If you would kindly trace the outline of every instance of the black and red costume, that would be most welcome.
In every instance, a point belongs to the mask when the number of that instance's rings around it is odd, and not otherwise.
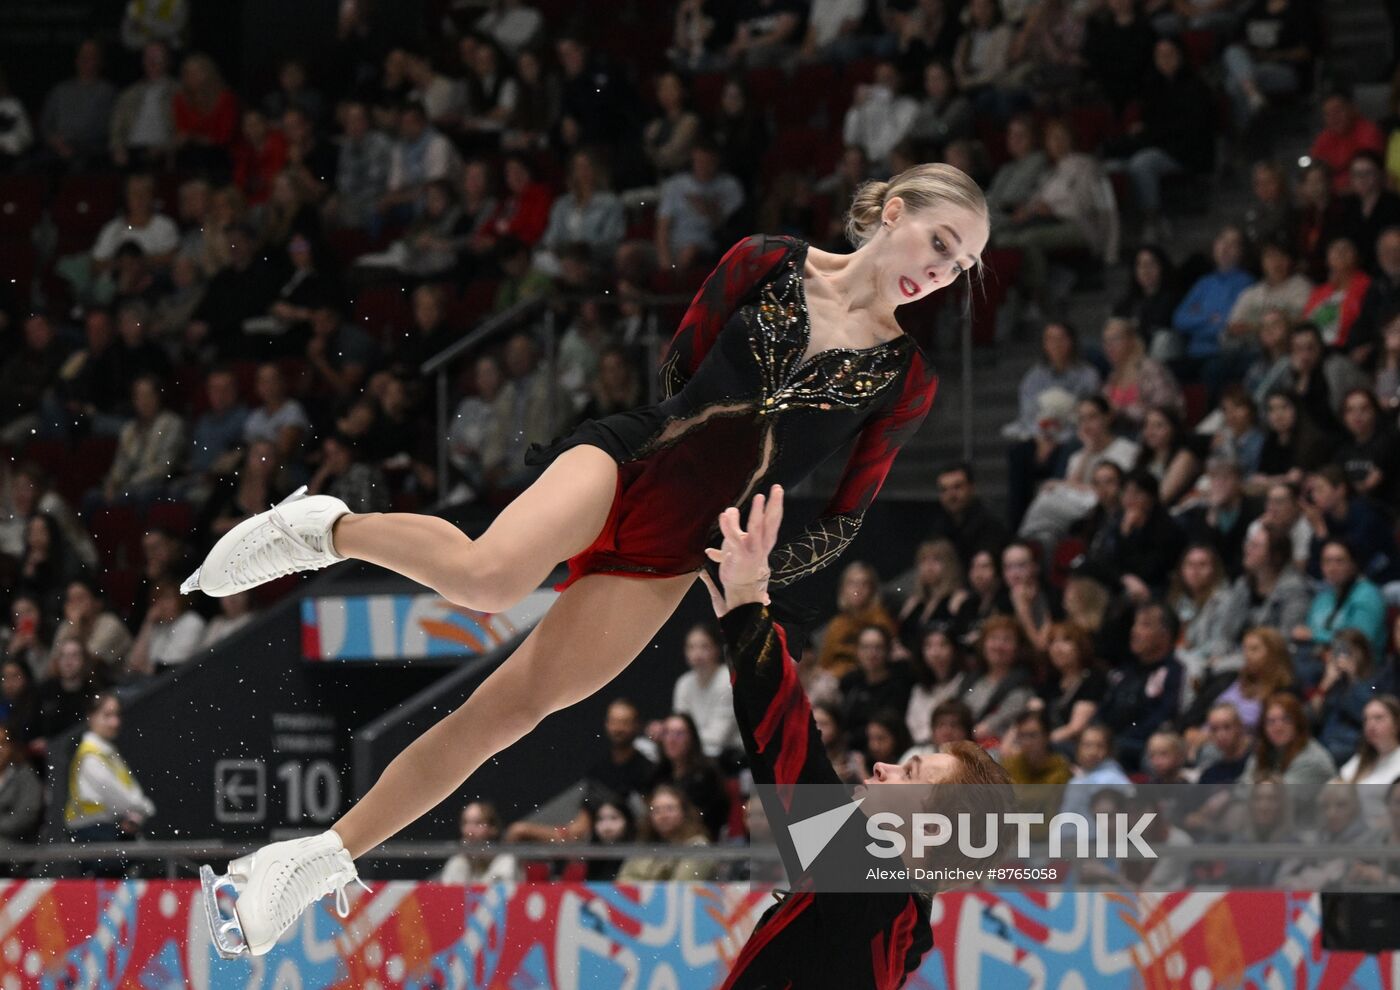
[[[931,406],[938,381],[922,352],[906,333],[867,349],[831,348],[805,358],[811,334],[803,280],[808,244],[790,237],[754,235],[730,249],[696,295],[670,345],[661,371],[666,398],[661,403],[583,423],[570,436],[527,452],[526,462],[538,466],[581,443],[602,448],[619,463],[617,489],[609,518],[594,544],[569,561],[569,576],[560,589],[590,572],[659,577],[693,573],[705,565],[704,548],[716,541],[718,514],[776,483],[789,487],[806,478],[823,459],[858,437],[838,488],[823,512],[798,538],[774,551],[772,584],[781,586],[826,566],[849,545],[901,446],[913,435]]]
[[[848,794],[829,761],[781,627],[773,623],[766,607],[751,603],[731,610],[721,618],[730,666],[735,712],[756,785],[793,883],[793,889],[763,915],[734,964],[722,990],[811,990],[830,987],[845,990],[893,990],[902,986],[932,946],[929,895],[915,891],[855,893],[817,892],[810,874],[797,867],[786,825],[838,805]],[[828,807],[798,807],[793,785],[822,785],[804,791],[829,802]]]

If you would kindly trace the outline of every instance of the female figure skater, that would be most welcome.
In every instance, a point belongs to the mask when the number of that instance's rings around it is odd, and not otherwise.
[[[753,235],[730,249],[696,295],[671,343],[661,371],[667,398],[659,404],[585,423],[549,448],[532,448],[526,460],[548,468],[475,542],[444,519],[417,514],[354,514],[333,496],[296,496],[230,530],[185,584],[215,596],[230,595],[284,575],[354,558],[384,566],[431,588],[453,603],[489,613],[506,609],[539,586],[559,559],[568,558],[569,575],[554,606],[516,651],[458,708],[422,735],[389,765],[374,787],[330,830],[316,837],[274,843],[231,863],[226,877],[203,871],[212,930],[221,954],[264,953],[307,906],[333,890],[344,915],[343,886],[357,878],[352,862],[448,797],[484,761],[525,735],[546,716],[591,695],[629,664],[666,621],[704,565],[720,512],[776,485],[794,485],[848,440],[857,440],[840,482],[822,515],[772,556],[772,585],[788,584],[831,563],[851,541],[900,447],[916,431],[932,403],[937,380],[922,353],[896,322],[895,309],[948,286],[977,263],[989,237],[987,206],[977,185],[956,167],[929,163],[860,188],[848,216],[848,232],[859,248],[850,255],[827,254],[793,238]],[[220,916],[214,894],[221,885],[238,891],[237,918]]]

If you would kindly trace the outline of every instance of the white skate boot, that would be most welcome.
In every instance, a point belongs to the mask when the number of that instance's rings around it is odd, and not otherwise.
[[[342,919],[350,914],[344,887],[353,882],[369,889],[358,877],[353,861],[334,830],[319,835],[273,843],[230,863],[226,875],[218,877],[208,865],[201,866],[200,875],[207,918],[216,951],[227,960],[243,954],[262,955],[269,951],[305,909],[330,892],[336,895],[336,910]],[[231,917],[220,909],[217,893],[226,887],[238,894]]]
[[[218,541],[198,568],[181,584],[181,592],[187,594],[197,589],[212,597],[224,597],[247,590],[292,573],[322,568],[345,559],[334,551],[330,534],[335,521],[350,511],[343,500],[327,495],[307,496],[304,486],[275,506],[239,523]]]

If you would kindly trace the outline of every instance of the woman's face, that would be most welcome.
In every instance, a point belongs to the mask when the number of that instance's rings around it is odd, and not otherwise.
[[[459,824],[461,840],[468,843],[492,842],[499,837],[499,827],[492,823],[490,816],[480,804],[472,803],[463,810]]]
[[[517,194],[523,191],[530,182],[530,175],[523,163],[515,159],[507,160],[504,172],[506,185],[511,192]]]
[[[1031,128],[1025,121],[1017,119],[1008,125],[1006,141],[1009,155],[1014,159],[1024,158],[1034,150],[1034,136]]]
[[[867,675],[877,676],[887,670],[889,649],[883,636],[875,630],[867,629],[859,635],[856,645],[856,656],[858,664]]]
[[[715,642],[707,632],[701,629],[693,629],[687,636],[684,644],[685,658],[688,666],[694,669],[709,671],[717,668],[720,662],[719,651]]]
[[[528,84],[536,83],[540,79],[542,72],[542,67],[539,57],[534,53],[528,50],[523,52],[517,57],[516,66],[517,76]]]
[[[844,611],[858,611],[870,605],[876,592],[874,579],[865,568],[851,568],[843,574],[838,597],[838,606]]]
[[[933,587],[943,580],[945,573],[943,558],[938,552],[927,551],[919,555],[917,563],[917,578],[920,584]]]
[[[1244,670],[1252,676],[1256,676],[1263,672],[1267,664],[1268,656],[1267,646],[1261,637],[1251,634],[1245,637],[1242,644],[1244,659]]]
[[[880,296],[893,306],[911,303],[952,284],[960,274],[971,270],[983,253],[989,237],[988,219],[985,215],[949,202],[919,210],[909,209],[897,195],[887,202],[882,222],[887,223],[863,249],[873,251],[872,266]]]
[[[1146,445],[1155,452],[1162,453],[1168,449],[1173,437],[1172,425],[1165,415],[1157,411],[1153,411],[1148,413],[1144,420],[1143,429],[1143,439]]]
[[[1264,251],[1261,257],[1261,268],[1266,281],[1271,284],[1279,284],[1288,279],[1292,271],[1292,259],[1287,252],[1270,248]]]
[[[683,812],[680,801],[675,795],[668,792],[661,792],[653,796],[650,808],[650,815],[653,828],[660,837],[668,840],[677,833],[684,820]]]
[[[1189,592],[1196,594],[1207,588],[1215,577],[1215,569],[1210,553],[1203,549],[1194,549],[1186,554],[1181,563],[1181,574],[1183,582]]]
[[[692,747],[690,731],[684,719],[677,717],[672,717],[665,720],[662,732],[662,752],[667,759],[673,762],[688,759],[692,754]]]
[[[969,567],[969,583],[978,593],[985,596],[995,591],[998,581],[995,563],[990,553],[986,551],[981,551],[974,556]]]
[[[1344,421],[1347,429],[1355,439],[1369,438],[1376,428],[1376,419],[1374,407],[1366,396],[1358,393],[1350,396],[1346,399],[1344,407]]]
[[[1400,731],[1389,709],[1378,700],[1367,703],[1363,712],[1363,734],[1366,742],[1383,754],[1395,749],[1400,740]]]
[[[605,805],[598,810],[594,820],[594,830],[599,841],[608,844],[615,844],[622,841],[626,836],[627,821],[622,812],[612,805]]]
[[[572,176],[575,184],[587,189],[593,189],[596,176],[592,159],[588,154],[577,154],[572,161]]]
[[[1281,177],[1275,169],[1261,164],[1254,168],[1251,179],[1252,191],[1256,200],[1262,203],[1276,203],[1282,201],[1285,189]]]
[[[903,754],[895,752],[896,740],[892,733],[882,725],[872,722],[867,725],[866,733],[867,747],[871,762],[896,762],[898,757]]]
[[[1330,784],[1323,789],[1319,799],[1325,831],[1334,835],[1341,833],[1356,819],[1359,808],[1352,786],[1348,784]]]
[[[1109,363],[1115,367],[1122,365],[1128,359],[1130,352],[1128,334],[1132,332],[1121,324],[1111,324],[1105,328],[1102,339],[1104,354]]]
[[[1327,249],[1327,262],[1329,279],[1335,283],[1348,279],[1356,270],[1358,263],[1358,257],[1356,249],[1350,241],[1340,240],[1333,242]]]
[[[6,663],[0,670],[0,694],[8,701],[13,702],[21,696],[28,686],[29,680],[22,664],[16,663]]]
[[[119,734],[121,722],[120,703],[114,698],[109,697],[103,701],[99,708],[88,716],[88,724],[90,729],[101,738],[110,742],[115,740]]]
[[[1014,588],[1025,585],[1034,585],[1037,579],[1035,561],[1029,549],[1024,546],[1015,545],[1003,551],[1002,568],[1003,579],[1008,586]]]
[[[1046,326],[1042,338],[1042,346],[1047,359],[1051,364],[1057,367],[1064,367],[1070,359],[1073,348],[1072,340],[1067,330],[1061,324],[1051,323]]]
[[[656,93],[658,102],[664,110],[671,111],[680,107],[683,95],[683,89],[679,77],[669,72],[661,75],[658,79],[656,85]]]
[[[498,394],[502,384],[502,374],[498,364],[494,360],[484,359],[477,363],[475,370],[475,385],[478,393],[483,400],[490,401]]]
[[[953,644],[946,632],[938,631],[926,635],[923,640],[921,654],[924,663],[940,681],[946,679],[954,667],[956,656]]]
[[[1153,252],[1146,250],[1140,250],[1137,254],[1135,259],[1134,272],[1137,283],[1144,293],[1148,295],[1154,294],[1160,289],[1163,276],[1162,266],[1158,258]]]
[[[728,82],[724,87],[721,94],[721,109],[726,115],[737,116],[743,113],[746,105],[746,101],[743,88],[735,82]]]
[[[1178,48],[1172,43],[1162,39],[1156,45],[1154,51],[1154,63],[1157,69],[1164,77],[1173,78],[1182,67],[1182,57]]]
[[[946,67],[939,63],[931,63],[925,68],[924,79],[925,94],[934,101],[942,101],[948,97],[952,89],[952,79]]]
[[[1280,786],[1271,781],[1266,781],[1255,785],[1250,796],[1250,813],[1253,824],[1261,830],[1271,829],[1281,822],[1283,810],[1283,797]]]
[[[997,629],[986,635],[984,642],[984,657],[989,668],[996,673],[1004,673],[1012,667],[1016,658],[1016,638],[1010,631]]]
[[[1068,636],[1060,635],[1052,639],[1049,644],[1048,651],[1049,658],[1056,671],[1063,675],[1077,672],[1083,668],[1083,659],[1080,655],[1076,642]]]
[[[813,713],[814,722],[817,728],[824,747],[830,747],[836,739],[837,731],[835,722],[827,711],[821,708],[814,708]]]
[[[1284,398],[1275,396],[1268,399],[1266,417],[1270,429],[1277,434],[1283,435],[1290,434],[1296,424],[1296,412],[1292,404]]]
[[[1287,710],[1281,706],[1270,706],[1265,710],[1264,721],[1264,735],[1271,745],[1277,748],[1284,748],[1293,743],[1297,737],[1297,729]]]
[[[66,680],[70,680],[77,677],[82,673],[84,662],[83,648],[77,640],[68,640],[62,644],[55,662],[56,671],[60,677]]]
[[[980,28],[988,28],[992,25],[995,18],[995,9],[994,0],[972,0],[969,6],[969,15],[974,25]]]
[[[1217,268],[1223,271],[1237,268],[1241,265],[1243,258],[1244,244],[1241,232],[1233,228],[1226,228],[1219,233],[1213,243],[1213,255]]]
[[[1305,172],[1300,183],[1299,191],[1301,196],[1306,202],[1317,205],[1325,204],[1330,196],[1330,185],[1325,168],[1315,168]]]
[[[1327,544],[1323,550],[1321,558],[1321,569],[1324,580],[1335,589],[1339,589],[1344,585],[1353,580],[1357,573],[1355,564],[1346,549],[1337,543]]]
[[[1053,161],[1058,162],[1070,153],[1072,149],[1072,137],[1067,127],[1057,124],[1046,127],[1044,138],[1046,155]]]
[[[968,741],[969,737],[964,725],[958,717],[951,715],[942,715],[931,723],[931,741],[938,746],[943,746],[955,742]]]
[[[1083,402],[1078,409],[1078,434],[1082,442],[1087,446],[1097,448],[1103,445],[1108,439],[1108,418],[1095,403]]]

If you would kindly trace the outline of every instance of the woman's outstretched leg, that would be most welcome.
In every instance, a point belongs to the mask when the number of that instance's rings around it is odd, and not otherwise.
[[[352,857],[360,857],[451,795],[483,762],[530,732],[544,717],[594,694],[627,666],[665,623],[695,579],[693,575],[662,579],[636,579],[605,575],[588,575],[566,589],[519,648],[457,709],[424,733],[390,763],[371,790],[333,827]]]
[[[536,589],[558,562],[584,550],[594,541],[606,522],[616,492],[617,466],[611,457],[599,448],[581,445],[562,453],[528,489],[511,502],[475,542],[446,519],[415,513],[377,513],[344,515],[334,524],[332,541],[338,553],[385,567],[429,587],[457,605],[489,612],[502,611]]]

